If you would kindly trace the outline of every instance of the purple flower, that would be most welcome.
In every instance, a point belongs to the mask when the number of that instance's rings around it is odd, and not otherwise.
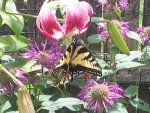
[[[0,90],[1,91],[7,95],[7,96],[11,96],[13,93],[14,89],[14,85],[12,83],[8,83],[5,87],[4,85]]]
[[[150,27],[139,27],[141,28],[137,28],[136,31],[140,36],[144,44],[150,44]]]
[[[129,32],[129,27],[128,22],[124,22],[124,21],[119,22],[118,20],[112,20],[112,22],[114,22],[117,26],[119,30],[123,37],[126,37],[128,32]],[[100,33],[100,37],[105,40],[107,39],[109,35],[108,34],[107,27],[107,23],[99,23],[98,27],[97,28],[97,29]]]
[[[7,95],[7,96],[11,96],[12,95],[15,88],[18,88],[18,84],[14,83],[5,73],[1,73],[0,80],[0,84],[2,87],[0,90],[1,91]],[[21,68],[17,67],[18,68],[12,68],[10,69],[10,73],[11,73],[18,79],[23,83],[25,84],[28,83],[28,78],[25,76],[27,75]]]
[[[15,75],[15,77],[19,79],[22,83],[27,83],[29,81],[27,77],[27,73],[22,69],[18,67],[16,69],[15,67],[12,71],[13,75]]]
[[[126,0],[98,0],[98,6],[103,5],[104,5],[104,6],[107,12],[108,11],[112,11],[113,9],[117,9],[122,10],[126,9],[128,5],[128,1]]]
[[[95,107],[94,108],[94,113],[98,111],[100,108],[101,106],[103,111],[107,110],[106,109],[107,104],[108,106],[112,106],[114,103],[115,102],[119,100],[119,99],[124,97],[124,91],[121,87],[120,89],[117,85],[108,85],[108,83],[103,81],[104,82],[97,82],[92,79],[93,80],[90,80],[86,86],[85,85],[82,91],[81,91],[79,95],[83,101],[88,103],[87,108]]]
[[[22,57],[27,60],[31,60],[33,59],[37,61],[37,65],[41,65],[40,64],[44,66],[45,67],[50,68],[54,68],[60,59],[61,49],[57,47],[57,43],[55,41],[49,40],[47,41],[46,39],[45,43],[43,43],[41,44],[42,50],[40,47],[36,42],[34,42],[33,47],[31,49],[27,49],[27,53]],[[50,49],[46,50],[47,45],[48,46],[50,46]]]

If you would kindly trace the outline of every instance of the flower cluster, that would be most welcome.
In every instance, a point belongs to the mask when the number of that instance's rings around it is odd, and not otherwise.
[[[16,84],[7,76],[3,73],[1,73],[0,82],[0,83],[2,87],[0,90],[6,94],[7,96],[11,96],[15,88],[19,88],[18,85],[19,84]],[[28,83],[29,79],[27,78],[27,74],[19,67],[15,68],[11,68],[10,71],[15,77],[23,83],[26,84]]]
[[[128,22],[124,22],[124,21],[119,22],[118,20],[112,20],[112,23],[113,21],[118,28],[123,37],[126,37],[128,32],[129,32],[129,27]],[[98,27],[97,28],[97,29],[100,33],[100,37],[105,40],[107,39],[109,35],[108,34],[107,27],[107,23],[99,23]]]
[[[90,17],[91,17],[93,13],[93,9],[92,8],[88,3],[83,1],[81,2],[80,2],[77,0],[71,0],[73,1],[67,0],[63,0],[63,2],[61,1],[52,1],[48,3],[44,3],[43,6],[42,6],[36,21],[37,27],[40,33],[44,36],[51,39],[58,39],[56,40],[63,38],[66,34],[66,36],[71,34],[71,35],[75,34],[79,34],[85,31],[88,27],[90,21]],[[65,17],[66,17],[64,22],[64,17],[62,20],[61,18],[62,22],[63,23],[59,23],[59,22],[56,16],[57,9],[65,10],[66,13]]]
[[[140,36],[144,44],[150,44],[150,27],[139,27],[141,28],[137,28],[136,31]]]
[[[128,0],[98,0],[98,7],[100,5],[104,5],[104,6],[107,12],[108,11],[112,11],[112,9],[116,9],[123,10],[127,8],[128,4]]]
[[[94,106],[94,112],[97,112],[100,108],[101,106],[104,112],[106,109],[106,105],[112,106],[114,103],[115,102],[119,100],[119,99],[124,97],[124,91],[121,87],[120,89],[117,85],[108,85],[108,83],[106,82],[101,82],[101,81],[98,83],[92,79],[93,80],[90,80],[88,84],[85,86],[84,87],[82,91],[81,91],[79,95],[82,99],[84,102],[88,102],[88,105],[87,106],[89,109]]]
[[[53,69],[56,65],[60,59],[61,51],[61,50],[58,46],[57,48],[57,43],[55,41],[49,40],[47,41],[46,39],[45,43],[43,43],[41,44],[42,50],[40,47],[36,42],[34,42],[33,47],[30,49],[26,49],[27,51],[27,53],[22,57],[27,60],[32,60],[32,59],[37,61],[37,65],[41,65],[47,68],[49,68]],[[49,44],[50,48],[51,49],[46,50],[46,48]]]

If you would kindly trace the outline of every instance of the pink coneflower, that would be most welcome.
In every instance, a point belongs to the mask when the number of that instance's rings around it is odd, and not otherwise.
[[[118,28],[123,37],[126,37],[128,32],[129,32],[129,27],[128,22],[124,22],[124,21],[119,22],[118,20],[112,20],[112,22],[114,22]],[[107,23],[100,23],[97,28],[97,29],[100,33],[100,37],[105,40],[107,39],[109,35],[108,34],[107,27]]]
[[[61,52],[61,50],[58,46],[57,48],[56,42],[49,41],[45,41],[45,43],[42,43],[41,46],[43,48],[40,48],[38,44],[35,41],[32,48],[31,49],[27,49],[27,53],[23,56],[24,59],[29,60],[35,60],[37,61],[37,65],[41,65],[47,68],[51,68],[53,69],[56,65],[58,62],[60,58]],[[47,46],[50,46],[50,49],[46,49]]]
[[[150,42],[150,27],[139,27],[141,28],[137,28],[136,31],[140,36],[144,44],[149,44]]]
[[[107,110],[106,109],[107,104],[108,106],[112,106],[114,103],[115,102],[119,100],[119,99],[124,97],[124,91],[121,87],[120,89],[117,85],[108,85],[108,83],[106,82],[99,82],[99,83],[95,81],[93,79],[88,82],[88,83],[83,89],[80,93],[79,95],[83,101],[88,103],[87,108],[95,107],[94,108],[94,113],[98,111],[100,108],[101,106],[103,111]]]

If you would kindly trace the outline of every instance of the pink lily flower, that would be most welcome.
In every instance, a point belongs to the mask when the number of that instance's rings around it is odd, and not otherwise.
[[[37,27],[40,33],[44,36],[48,38],[55,39],[57,40],[62,38],[65,36],[69,35],[80,34],[84,32],[88,27],[89,25],[90,19],[93,13],[93,9],[92,8],[88,3],[83,1],[81,2],[80,2],[77,0],[65,0],[63,4],[63,7],[65,4],[66,14],[66,18],[64,23],[62,24],[60,24],[57,20],[57,18],[55,14],[56,12],[56,8],[54,11],[54,4],[59,3],[60,7],[62,5],[61,1],[52,1],[48,3],[44,4],[42,6],[36,21]]]

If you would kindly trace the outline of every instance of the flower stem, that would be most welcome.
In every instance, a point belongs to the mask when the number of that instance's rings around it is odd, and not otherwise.
[[[98,110],[98,113],[103,113],[102,106],[100,106]]]
[[[5,7],[6,7],[7,0],[2,0],[2,10],[5,11]]]
[[[25,85],[20,81],[13,75],[4,67],[1,65],[0,66],[0,70],[4,71],[16,84],[20,87],[23,87]]]

